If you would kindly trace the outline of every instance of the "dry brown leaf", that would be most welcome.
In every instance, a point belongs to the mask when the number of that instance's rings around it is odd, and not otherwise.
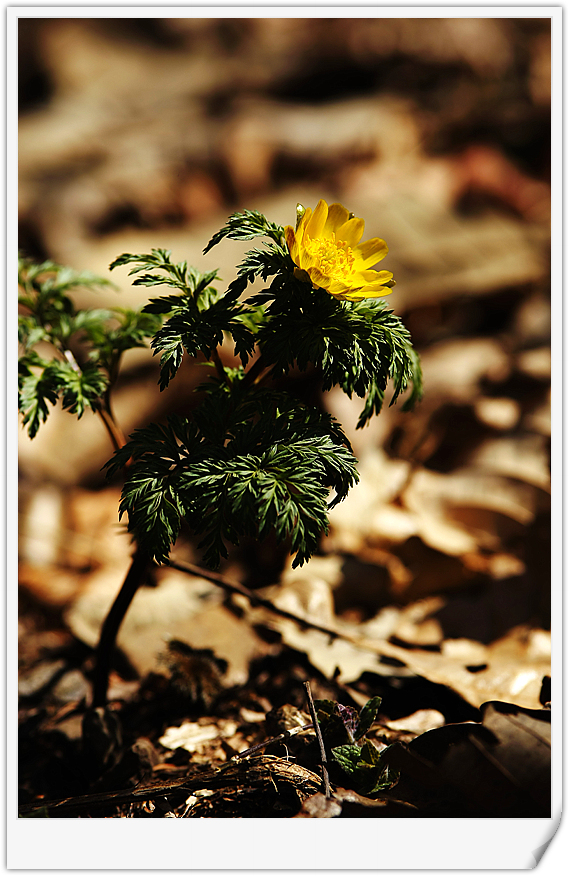
[[[243,684],[248,677],[250,661],[267,653],[271,648],[261,641],[249,624],[238,618],[220,603],[223,597],[221,590],[204,579],[194,578],[174,570],[165,570],[157,588],[140,588],[135,595],[119,631],[117,643],[141,675],[164,668],[163,656],[169,639],[180,640],[196,649],[210,648],[217,657],[227,661],[228,667],[225,677],[227,684]],[[116,568],[106,567],[91,577],[88,586],[66,613],[66,622],[77,637],[91,646],[96,644],[102,622],[121,584]]]
[[[495,429],[507,431],[513,429],[519,420],[521,409],[519,403],[511,398],[484,397],[478,399],[474,405],[474,410],[477,417],[481,422]]]
[[[537,379],[549,381],[551,374],[551,351],[549,346],[526,350],[519,354],[517,358],[517,368],[523,373]]]
[[[523,421],[523,425],[529,432],[536,432],[547,437],[551,437],[551,392],[548,390],[543,400],[527,413]]]
[[[357,554],[366,540],[372,538],[377,542],[384,540],[386,544],[403,542],[417,531],[416,521],[408,511],[389,504],[398,495],[408,479],[410,467],[404,460],[390,459],[380,448],[372,448],[360,459],[358,465],[361,480],[351,490],[346,499],[335,507],[330,513],[331,532],[326,542],[326,550],[341,551]]]
[[[416,650],[410,651],[385,643],[378,646],[385,652],[401,660],[411,669],[433,682],[449,686],[476,708],[489,699],[501,700],[532,709],[540,708],[540,695],[543,678],[551,673],[550,659],[542,653],[536,655],[527,648],[521,647],[514,631],[492,646],[484,646],[480,643],[468,640],[448,640],[444,642],[440,654]],[[515,656],[511,652],[516,643]]]
[[[524,434],[485,440],[472,454],[469,459],[470,464],[484,470],[497,473],[538,487],[542,490],[548,491],[550,487],[550,480],[549,457],[547,447],[547,442],[544,436],[536,434]]]
[[[437,710],[433,709],[421,709],[408,716],[395,720],[386,721],[385,724],[389,729],[396,730],[409,731],[418,734],[445,725],[445,718],[443,714]]]
[[[544,808],[548,808],[550,804],[551,735],[550,714],[536,711],[532,715],[501,703],[489,702],[483,706],[483,724],[491,730],[498,739],[498,743],[492,750],[493,757],[514,779],[519,786],[539,801]]]
[[[543,677],[550,674],[550,658],[547,652],[547,637],[525,627],[517,628],[489,646],[470,639],[448,639],[442,642],[440,653],[414,648],[405,648],[386,640],[399,629],[405,631],[405,625],[400,626],[402,612],[393,606],[386,607],[373,619],[363,624],[352,624],[333,620],[330,590],[327,599],[323,598],[326,586],[321,580],[313,586],[319,597],[313,605],[326,605],[325,612],[320,611],[317,619],[309,616],[296,590],[292,589],[286,596],[281,595],[281,605],[307,619],[322,624],[325,617],[329,619],[326,624],[343,636],[335,639],[321,631],[301,628],[293,621],[272,615],[264,609],[249,609],[248,614],[252,623],[263,623],[270,628],[278,630],[286,644],[307,654],[312,664],[328,678],[336,677],[342,683],[349,684],[357,680],[365,670],[379,674],[406,675],[409,670],[435,683],[450,687],[476,708],[489,699],[502,700],[529,708],[538,708]],[[407,609],[407,619],[413,618],[419,623],[440,606],[440,600],[425,600]],[[381,656],[398,660],[403,664],[403,668],[381,664]],[[273,588],[273,601],[278,602],[278,591]],[[310,590],[308,580],[305,586]]]
[[[237,599],[253,625],[262,623],[269,628],[278,630],[284,642],[288,645],[306,654],[313,665],[329,678],[333,678],[336,672],[341,683],[348,683],[357,680],[365,670],[381,674],[394,674],[394,668],[382,665],[378,655],[365,646],[361,648],[351,642],[341,638],[335,638],[318,630],[301,628],[296,622],[277,616],[262,608],[252,608],[243,599]],[[334,629],[339,628],[335,620],[331,590],[327,584],[320,579],[307,577],[286,586],[267,588],[261,593],[277,606],[315,623]],[[398,610],[394,609],[385,629],[391,631],[398,616]],[[348,637],[358,626],[354,624],[341,624]],[[312,604],[316,614],[311,615],[308,608]]]
[[[424,733],[414,739],[406,748],[400,745],[391,746],[386,755],[389,764],[401,771],[397,789],[398,795],[417,803],[423,812],[435,816],[450,812],[459,817],[483,814],[487,817],[549,817],[551,801],[550,712],[543,709],[524,709],[507,702],[488,702],[482,705],[483,719],[481,724],[470,722],[451,724]]]
[[[458,556],[475,551],[479,545],[497,550],[500,545],[496,519],[486,519],[479,514],[473,518],[469,527],[464,511],[497,512],[525,526],[533,521],[537,507],[536,491],[529,485],[477,469],[473,467],[459,469],[449,474],[442,474],[424,469],[415,471],[402,497],[406,507],[415,514],[418,521],[418,532],[425,543],[442,552]],[[480,458],[475,454],[475,460],[480,462]]]
[[[422,353],[421,360],[424,378],[424,384],[428,389],[428,398],[436,397],[438,403],[443,400],[453,401],[460,404],[473,401],[480,395],[480,383],[484,378],[496,381],[506,379],[511,367],[509,357],[500,342],[491,338],[461,338],[442,341],[432,346]]]
[[[325,795],[320,792],[304,800],[300,811],[294,818],[327,818],[340,817],[342,810],[341,804],[334,799],[325,797]]]
[[[159,740],[160,744],[169,749],[173,750],[181,748],[193,753],[210,747],[213,740],[233,737],[237,730],[237,724],[230,720],[219,719],[214,722],[208,723],[185,722],[179,726],[168,727]]]

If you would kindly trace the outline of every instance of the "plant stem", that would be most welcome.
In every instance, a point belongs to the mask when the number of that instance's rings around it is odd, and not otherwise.
[[[310,682],[306,681],[304,685],[312,721],[319,745],[320,750],[323,778],[324,791],[326,799],[331,797],[331,791],[327,766],[327,757],[320,727],[317,717],[310,687]]]
[[[130,568],[119,592],[102,626],[99,641],[95,651],[95,663],[93,693],[93,707],[105,706],[107,699],[107,694],[111,659],[119,627],[135,594],[145,579],[152,566],[152,561],[148,555],[141,547],[137,547],[133,556]]]
[[[271,363],[267,362],[261,354],[257,360],[254,363],[246,374],[243,381],[243,385],[248,387],[261,381],[263,377],[263,372],[272,367]]]
[[[123,432],[118,425],[112,412],[110,404],[109,390],[108,389],[104,399],[99,403],[93,406],[103,423],[107,431],[114,449],[117,450],[124,446],[126,439]],[[81,374],[82,370],[71,350],[65,346],[61,346],[60,351],[66,360],[77,373]]]
[[[95,662],[93,686],[93,707],[106,706],[111,659],[118,630],[136,592],[151,568],[151,560],[141,548],[137,547],[134,554],[129,571],[117,596],[103,623],[98,644],[95,651]],[[108,389],[105,397],[95,405],[94,409],[104,424],[114,449],[119,450],[127,443],[124,434],[116,422],[111,409],[109,391]],[[80,374],[81,369],[72,351],[62,346],[61,352],[74,370]]]
[[[222,362],[219,353],[218,348],[214,348],[211,353],[212,361],[214,362],[218,375],[224,382],[224,383],[229,384],[229,379]]]
[[[123,432],[117,424],[111,412],[102,407],[95,409],[101,420],[106,428],[114,450],[118,450],[124,446],[126,442],[126,439]]]

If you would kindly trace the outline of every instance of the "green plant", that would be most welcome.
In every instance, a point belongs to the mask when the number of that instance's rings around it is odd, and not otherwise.
[[[111,392],[118,375],[122,354],[129,349],[143,346],[159,327],[160,321],[153,315],[124,308],[102,309],[78,309],[69,293],[82,289],[95,289],[112,285],[110,281],[86,272],[78,272],[50,261],[39,263],[21,256],[18,263],[19,305],[18,329],[20,348],[18,375],[18,394],[19,408],[30,438],[34,438],[49,414],[48,403],[54,406],[59,399],[63,407],[80,418],[88,408],[96,412],[103,421],[116,450],[126,441],[117,424],[111,408]]]
[[[372,697],[362,708],[359,713],[354,708],[329,700],[316,700],[315,705],[318,719],[324,740],[330,749],[333,760],[341,770],[345,781],[358,792],[366,796],[372,796],[393,786],[398,778],[398,774],[387,766],[383,754],[389,747],[380,752],[370,740],[365,738],[376,718],[381,701],[381,697]]]
[[[88,406],[102,417],[112,436],[116,455],[106,464],[109,476],[126,471],[120,506],[137,546],[131,569],[102,629],[97,655],[94,701],[97,706],[105,701],[110,653],[121,620],[133,596],[154,562],[166,563],[183,524],[199,535],[205,564],[215,566],[244,535],[262,539],[271,531],[291,548],[294,566],[308,561],[328,527],[328,512],[358,480],[355,457],[340,425],[331,416],[266,383],[287,375],[291,368],[319,370],[324,391],[338,384],[347,395],[364,399],[358,429],[381,410],[389,379],[393,384],[391,404],[411,385],[407,408],[421,395],[421,370],[406,327],[378,296],[389,293],[393,275],[369,269],[369,264],[385,255],[387,247],[379,238],[359,244],[364,225],[340,206],[320,202],[314,212],[299,208],[297,230],[272,223],[257,211],[236,212],[206,246],[205,253],[225,238],[240,240],[265,239],[263,247],[248,252],[225,292],[219,292],[217,270],[203,274],[184,263],[174,264],[168,251],[154,248],[149,254],[122,254],[110,267],[129,266],[134,285],[166,287],[166,293],[152,299],[139,311],[75,310],[67,291],[80,285],[99,285],[104,281],[48,263],[39,266],[23,260],[20,281],[22,287],[20,408],[32,438],[57,398],[79,417]],[[199,387],[202,399],[191,418],[174,416],[165,423],[143,426],[124,441],[112,414],[110,396],[123,350],[148,341],[160,361],[160,386],[163,391],[175,377],[185,355],[200,358],[215,369]],[[227,336],[241,365],[224,367],[218,350]],[[41,357],[34,347],[47,339],[57,353],[50,361]],[[248,286],[259,277],[267,285],[247,297]],[[74,340],[83,356],[79,359],[71,349]]]

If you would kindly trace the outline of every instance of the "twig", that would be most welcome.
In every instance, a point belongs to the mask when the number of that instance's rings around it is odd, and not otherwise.
[[[109,411],[102,407],[95,407],[94,409],[99,416],[107,431],[112,444],[115,451],[120,449],[125,445],[126,441],[125,436]]]
[[[255,745],[239,753],[231,758],[232,761],[236,761],[250,756],[258,751],[263,749],[274,743],[279,742],[297,735],[304,731],[314,728],[314,724],[310,721],[309,723],[287,730],[275,737],[273,737]]]
[[[241,584],[220,574],[180,560],[170,559],[168,565],[173,568],[186,573],[203,578],[216,584],[228,592],[241,595],[247,598],[253,606],[257,606],[265,608],[279,616],[293,621],[305,628],[318,630],[334,638],[343,638],[357,645],[357,640],[332,628],[307,620],[293,613],[278,607],[268,600],[258,595]]]
[[[322,769],[325,798],[331,798],[331,792],[327,766],[327,757],[321,730],[319,725],[313,700],[310,687],[310,682],[306,681],[304,685],[313,725],[319,743]]]
[[[244,758],[244,763],[232,760],[225,763],[220,767],[203,771],[198,767],[192,774],[166,780],[158,780],[146,785],[124,790],[103,792],[53,800],[43,800],[20,805],[18,810],[20,817],[31,816],[42,813],[54,813],[54,817],[71,817],[71,813],[98,806],[121,805],[140,802],[166,796],[173,792],[182,791],[187,796],[188,792],[206,788],[221,789],[233,786],[242,787],[244,778],[254,787],[274,781],[273,774],[281,779],[290,781],[306,795],[314,794],[318,786],[318,776],[310,770],[277,757],[260,756],[249,761]]]
[[[239,594],[247,598],[251,605],[264,608],[276,615],[292,621],[299,625],[302,629],[312,629],[325,634],[332,639],[340,639],[360,649],[365,650],[377,655],[394,658],[403,663],[410,652],[386,640],[373,640],[352,635],[339,629],[323,625],[280,608],[243,585],[222,575],[192,564],[179,560],[169,559],[169,566],[183,572],[209,580],[230,593]]]

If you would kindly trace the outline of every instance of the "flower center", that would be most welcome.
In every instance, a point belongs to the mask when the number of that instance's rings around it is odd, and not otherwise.
[[[321,271],[327,276],[340,279],[345,278],[352,273],[355,260],[351,247],[344,241],[336,241],[334,236],[332,240],[320,238],[307,238],[305,246],[310,255],[316,258]]]

